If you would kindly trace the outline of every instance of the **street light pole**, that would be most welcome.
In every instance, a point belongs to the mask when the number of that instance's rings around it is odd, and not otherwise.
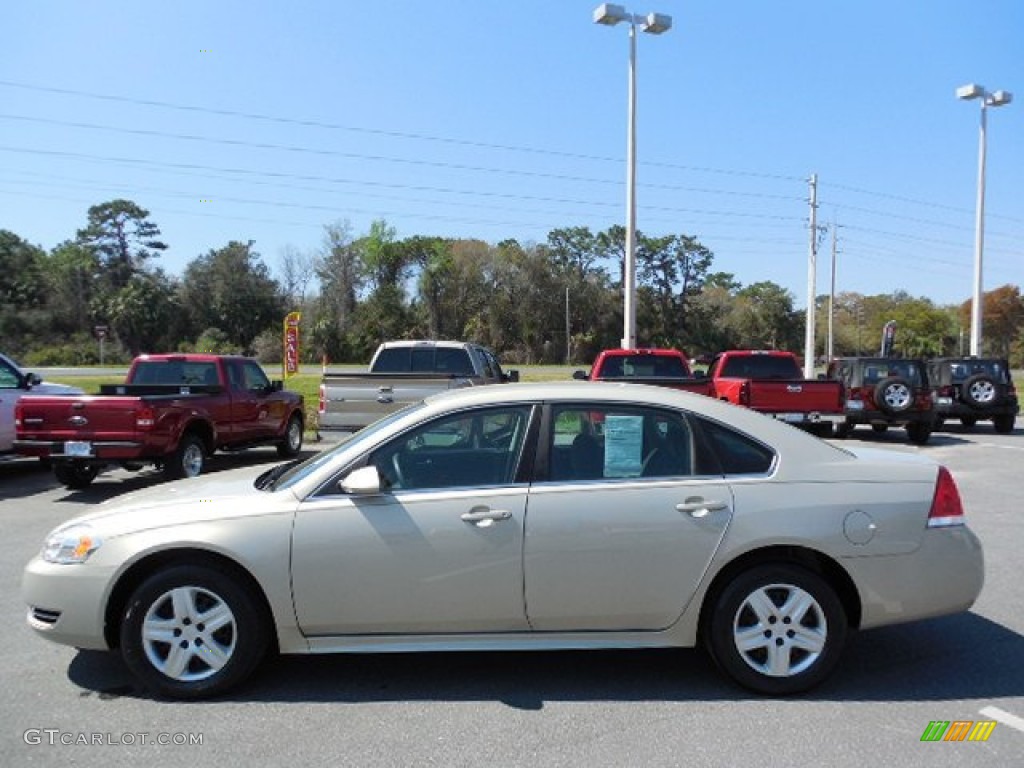
[[[592,14],[594,23],[612,26],[624,21],[628,23],[630,47],[629,55],[627,140],[626,209],[626,226],[623,282],[624,300],[624,329],[620,347],[629,349],[636,347],[636,115],[636,28],[651,34],[660,34],[671,28],[671,16],[660,14],[634,15],[619,5],[604,3],[597,7]]]
[[[975,84],[968,84],[956,89],[956,97],[965,100],[980,99],[981,106],[975,233],[974,267],[970,338],[970,356],[980,356],[983,320],[983,280],[982,269],[983,261],[986,148],[987,107],[992,106],[1002,106],[1012,102],[1012,94],[1001,90],[990,93],[982,86]]]

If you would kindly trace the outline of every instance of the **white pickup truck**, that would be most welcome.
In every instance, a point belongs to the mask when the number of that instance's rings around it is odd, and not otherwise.
[[[36,374],[22,371],[16,363],[5,355],[0,354],[0,455],[6,454],[12,451],[15,434],[14,415],[15,405],[20,398],[27,395],[76,395],[83,394],[83,390],[70,386],[45,382]]]
[[[381,344],[373,357],[368,372],[325,372],[319,390],[319,430],[357,431],[387,414],[443,390],[461,387],[518,381],[518,371],[505,372],[492,352],[477,344],[452,341],[394,341]]]

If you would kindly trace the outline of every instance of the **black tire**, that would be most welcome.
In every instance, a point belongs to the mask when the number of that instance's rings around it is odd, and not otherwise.
[[[297,414],[293,414],[289,420],[282,440],[277,446],[277,452],[280,457],[285,458],[292,458],[296,456],[301,452],[303,441],[303,422],[301,416]]]
[[[851,422],[847,421],[835,425],[835,436],[840,439],[844,439],[848,437],[853,430],[854,426]]]
[[[913,443],[919,445],[923,445],[928,442],[932,433],[932,425],[921,422],[913,422],[906,425],[906,428],[909,440]]]
[[[961,386],[961,400],[972,408],[985,409],[997,404],[1002,397],[1001,385],[987,374],[976,374],[965,380]]]
[[[1015,427],[1016,416],[1013,414],[1005,414],[993,417],[993,425],[996,432],[1002,434],[1009,434],[1013,432]]]
[[[944,429],[945,423],[945,419],[942,417],[937,417],[934,422],[933,431],[936,431]]]
[[[205,467],[206,450],[203,441],[195,434],[184,434],[175,452],[167,458],[163,466],[163,473],[166,479],[170,480],[196,477],[200,475]]]
[[[977,425],[977,418],[972,416],[964,416],[959,419],[961,423],[965,428],[970,429]]]
[[[249,676],[265,655],[269,642],[268,621],[256,596],[244,585],[224,572],[203,566],[178,565],[156,572],[138,587],[128,601],[120,623],[120,652],[128,668],[150,690],[162,696],[179,699],[199,699],[223,693]],[[214,615],[219,625],[212,630],[206,624]]]
[[[874,392],[875,405],[882,411],[893,414],[899,414],[907,411],[912,407],[914,400],[913,391],[908,382],[900,377],[889,377],[880,381],[876,386]]]
[[[885,434],[888,430],[888,424],[873,423],[871,426],[873,431],[879,434]]]
[[[90,465],[72,462],[57,462],[53,468],[57,480],[70,489],[79,490],[88,487],[98,475],[98,468]]]
[[[822,682],[833,670],[840,658],[847,635],[847,617],[834,589],[820,576],[799,566],[781,563],[754,567],[731,580],[717,596],[704,627],[704,642],[710,654],[726,674],[743,687],[762,694],[780,696],[806,691]],[[806,604],[799,616],[787,613],[797,599]]]

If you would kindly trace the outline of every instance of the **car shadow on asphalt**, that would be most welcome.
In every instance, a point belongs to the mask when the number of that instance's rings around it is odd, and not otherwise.
[[[405,701],[498,701],[514,709],[539,710],[552,701],[748,701],[762,698],[738,688],[717,672],[703,650],[517,652],[481,652],[307,656],[274,656],[265,661],[254,679],[219,700],[237,702],[333,702],[354,704]],[[799,698],[808,701],[875,701],[880,702],[991,699],[1024,696],[1024,669],[1007,661],[1024,657],[1024,637],[982,617],[970,613],[853,634],[836,672],[822,685]],[[67,669],[70,681],[84,690],[80,696],[154,698],[135,684],[117,654],[80,650]]]

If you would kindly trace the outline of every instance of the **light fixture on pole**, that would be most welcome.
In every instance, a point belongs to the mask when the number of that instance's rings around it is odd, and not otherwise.
[[[980,99],[981,108],[976,214],[974,267],[970,338],[970,356],[981,356],[981,346],[983,315],[983,289],[982,272],[984,237],[985,170],[986,162],[986,124],[987,108],[991,106],[996,107],[1008,104],[1012,101],[1012,93],[1001,90],[990,93],[983,86],[976,84],[967,84],[956,89],[956,97],[963,100]]]
[[[622,348],[636,348],[636,342],[636,135],[636,28],[651,34],[660,34],[670,29],[672,21],[670,16],[656,13],[649,13],[645,15],[634,15],[620,5],[603,3],[593,11],[593,23],[613,26],[621,22],[629,23],[630,54],[629,58],[627,144],[626,215],[626,234],[623,281],[624,303],[624,330],[621,344]]]

